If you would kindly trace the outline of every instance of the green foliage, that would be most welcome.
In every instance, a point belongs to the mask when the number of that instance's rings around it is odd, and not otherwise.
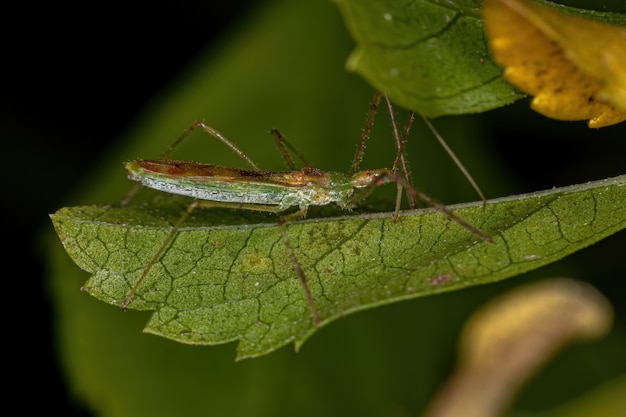
[[[385,92],[399,104],[429,117],[454,114],[478,113],[500,107],[526,96],[502,78],[502,68],[493,61],[485,35],[480,10],[481,2],[476,0],[436,1],[358,0],[337,0],[338,4],[350,32],[357,44],[348,61],[348,68],[362,76],[376,88]],[[589,17],[606,22],[624,22],[624,16],[614,13],[601,13],[576,9],[566,9],[581,16]]]
[[[417,1],[413,2],[341,0],[338,4],[357,45],[350,58],[348,68],[363,76],[375,87],[388,93],[397,103],[430,117],[452,114],[476,113],[505,105],[525,96],[502,78],[502,69],[492,60],[484,34],[480,11],[480,2],[468,0],[451,2]]]
[[[60,356],[72,392],[100,416],[300,415],[305,416],[419,414],[449,370],[459,329],[466,317],[484,301],[514,285],[551,274],[574,274],[578,279],[614,281],[622,262],[611,252],[622,233],[533,272],[484,286],[463,280],[447,282],[447,273],[436,272],[414,278],[416,286],[404,299],[434,291],[441,294],[354,313],[322,328],[297,354],[286,348],[253,360],[233,362],[233,346],[197,347],[142,333],[148,320],[150,330],[165,333],[165,315],[118,308],[120,299],[131,283],[114,279],[110,288],[77,267],[54,235],[50,242],[50,288],[55,302]],[[330,2],[277,0],[251,12],[254,17],[200,57],[184,75],[155,101],[120,141],[127,147],[112,151],[97,170],[86,176],[82,193],[71,201],[76,205],[118,203],[130,186],[121,162],[134,159],[157,157],[193,120],[204,120],[231,138],[264,169],[285,169],[265,132],[277,126],[318,169],[347,171],[374,88],[342,67],[355,46],[336,6]],[[395,275],[381,279],[403,281],[390,254],[399,254],[410,278],[422,263],[452,251],[466,258],[480,250],[503,275],[483,275],[493,281],[553,261],[623,227],[623,205],[610,206],[623,199],[622,177],[610,180],[609,193],[585,186],[573,197],[537,196],[517,205],[513,199],[492,202],[486,211],[470,205],[462,215],[496,237],[496,245],[477,244],[467,251],[460,250],[461,242],[475,242],[475,237],[438,214],[403,217],[401,224],[391,224],[388,216],[350,214],[340,219],[314,218],[287,226],[301,262],[314,281],[329,268],[350,272],[346,262],[367,262],[366,258],[350,255],[373,250],[372,240],[354,238],[367,231],[397,237],[383,264],[375,261],[375,268],[392,268]],[[233,257],[220,246],[198,246],[194,236],[209,233],[223,243],[227,234],[235,247],[240,273],[246,261],[287,289],[288,294],[277,292],[271,298],[293,296],[293,318],[301,320],[291,335],[265,346],[275,347],[308,336],[311,319],[271,215],[225,213],[221,210],[196,211],[183,237],[175,242],[190,250],[180,259],[199,259],[197,250],[225,255],[211,260],[225,265]],[[121,212],[116,209],[82,208],[86,223],[76,223],[80,209],[64,209],[55,214],[55,223],[67,221],[65,243],[93,233],[91,243],[72,252],[90,254],[79,262],[84,269],[95,270],[100,263],[140,269],[185,205],[181,200],[165,197]],[[568,400],[625,370],[623,318],[616,318],[616,329],[606,342],[574,352],[536,382],[521,401],[522,407],[543,408]],[[441,201],[452,203],[472,199],[471,189],[424,127],[416,123],[408,144],[416,185]],[[512,175],[487,148],[482,125],[472,117],[446,119],[444,137],[457,141],[453,146],[488,196],[513,194]],[[229,165],[244,165],[227,148],[202,138],[189,140],[172,157]],[[386,115],[381,111],[362,167],[389,167],[395,157]],[[432,218],[448,229],[445,243],[434,229],[427,233],[435,244],[413,262],[407,226]],[[172,296],[168,301],[188,303],[192,300],[177,298],[167,285],[146,285],[133,308],[152,309],[162,305],[158,297]],[[409,286],[392,284],[390,296],[370,285],[368,299],[341,307],[349,313],[354,305],[369,306],[399,299]],[[520,235],[521,241],[539,246],[550,258],[536,259],[536,247],[503,248],[502,233]],[[499,204],[508,204],[522,211],[485,218]],[[246,280],[251,301],[259,299],[255,284],[262,275]],[[322,299],[319,303],[328,321],[340,314]],[[340,243],[322,242],[319,225],[324,225]],[[100,302],[78,290],[83,285],[115,305]],[[231,329],[220,341],[240,339],[241,334]],[[570,219],[570,210],[585,217],[560,224],[554,219]],[[323,270],[312,266],[320,252],[327,268]],[[176,264],[177,285],[187,285],[179,278],[186,265]],[[510,255],[528,258],[526,263],[511,263]],[[252,259],[276,262],[270,269]],[[336,293],[348,294],[349,288],[340,288],[337,277]],[[476,257],[471,269],[485,264]],[[267,271],[280,271],[282,282]],[[253,239],[237,245],[236,237]],[[253,356],[252,347],[238,355]],[[617,195],[613,202],[600,196]],[[151,295],[154,303],[141,305]],[[311,286],[319,296],[320,286]],[[162,258],[171,266],[173,258]]]
[[[511,277],[555,261],[626,227],[626,175],[611,180],[497,200],[460,207],[454,212],[491,236],[495,243],[487,243],[438,212],[406,213],[394,223],[392,214],[366,214],[298,221],[288,226],[288,236],[305,274],[323,324],[342,317],[352,312],[398,301],[491,282]],[[238,358],[246,358],[268,353],[292,341],[299,347],[314,331],[307,303],[274,219],[263,213],[250,215],[244,225],[237,214],[233,223],[228,212],[215,209],[199,213],[192,223],[185,223],[142,283],[128,307],[143,310],[156,310],[144,331],[186,343],[210,345],[239,340]],[[119,306],[131,291],[170,234],[184,208],[170,200],[137,208],[79,207],[62,209],[51,217],[67,252],[79,267],[93,274],[83,289],[102,301]]]

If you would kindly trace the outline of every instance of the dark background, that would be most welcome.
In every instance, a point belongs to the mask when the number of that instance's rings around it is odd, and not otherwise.
[[[38,404],[61,415],[90,415],[87,411],[76,405],[66,389],[62,373],[56,362],[52,311],[47,293],[40,235],[52,227],[47,215],[69,202],[82,172],[87,172],[137,115],[189,62],[198,52],[225,35],[225,30],[260,2],[205,2],[189,0],[183,1],[120,2],[116,1],[66,4],[48,2],[35,5],[29,2],[14,3],[2,13],[2,81],[0,85],[0,129],[3,147],[2,205],[11,256],[7,257],[4,278],[10,281],[11,294],[6,294],[8,319],[4,338],[11,352],[6,357],[12,376],[5,376],[17,406],[29,409]]]
[[[16,354],[6,356],[8,363],[18,371],[8,380],[16,390],[16,398],[23,407],[32,407],[32,401],[45,400],[45,407],[65,415],[90,415],[73,402],[65,388],[61,371],[57,367],[51,309],[42,277],[45,273],[38,236],[52,227],[46,215],[55,211],[71,199],[80,173],[86,171],[127,127],[142,108],[155,97],[198,52],[227,33],[228,28],[259,2],[219,2],[219,7],[200,1],[188,0],[175,2],[153,1],[149,3],[105,2],[74,6],[49,3],[35,6],[31,4],[15,5],[4,13],[2,82],[0,86],[0,130],[3,136],[3,182],[2,204],[9,245],[16,256],[6,260],[4,278],[10,281],[6,312],[5,342]],[[531,121],[517,118],[519,107],[528,105],[523,101],[512,106],[480,116],[492,125],[491,139],[503,163],[508,165],[518,178],[520,191],[537,190],[623,174],[626,132],[623,125],[590,132],[582,123],[565,124],[534,115]],[[612,239],[625,240],[622,233]]]

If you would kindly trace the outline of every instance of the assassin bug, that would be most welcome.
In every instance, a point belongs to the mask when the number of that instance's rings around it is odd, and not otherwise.
[[[302,286],[315,326],[319,328],[320,316],[308,286],[305,273],[298,261],[286,233],[286,222],[306,216],[309,206],[321,206],[333,203],[348,211],[363,200],[376,188],[384,183],[395,182],[398,187],[394,219],[397,219],[403,189],[407,193],[411,206],[415,208],[417,199],[440,211],[462,226],[486,241],[491,241],[488,236],[421,192],[417,191],[410,183],[404,152],[404,138],[400,138],[390,102],[385,95],[389,107],[397,150],[397,154],[393,169],[373,169],[358,171],[381,96],[378,92],[374,97],[362,136],[349,174],[323,171],[308,165],[300,169],[296,168],[287,148],[304,161],[292,145],[275,128],[271,133],[291,171],[262,171],[248,156],[216,129],[202,122],[194,122],[166,151],[159,160],[134,160],[126,163],[128,177],[146,187],[172,194],[184,195],[194,199],[152,259],[122,304],[122,308],[126,308],[152,267],[159,259],[176,234],[183,221],[197,208],[220,207],[280,213],[297,206],[297,211],[283,215],[277,223],[289,255]],[[252,169],[244,169],[187,161],[163,159],[195,129],[200,129],[224,143],[249,164]],[[402,165],[403,176],[398,172],[397,165]],[[407,124],[405,138],[411,125]],[[123,201],[128,202],[133,192]]]

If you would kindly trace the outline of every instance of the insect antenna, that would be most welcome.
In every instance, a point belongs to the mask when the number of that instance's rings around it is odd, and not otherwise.
[[[483,208],[486,204],[486,199],[482,191],[467,169],[464,166],[460,160],[442,137],[435,128],[433,124],[425,117],[422,115],[424,121],[441,145],[460,170],[477,193],[483,202]]]

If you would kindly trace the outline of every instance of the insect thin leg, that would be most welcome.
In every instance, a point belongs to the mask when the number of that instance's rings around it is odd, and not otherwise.
[[[231,149],[236,154],[250,164],[255,169],[259,169],[256,163],[250,158],[231,141],[229,140],[222,134],[214,128],[202,122],[195,121],[191,126],[184,130],[182,134],[160,155],[160,159],[164,159],[198,127],[210,135],[219,140]]]
[[[229,140],[222,134],[211,126],[204,124],[206,123],[196,121],[187,131],[190,131],[197,127],[201,128],[203,130],[207,133],[216,138],[229,147],[232,151],[251,165],[254,169],[259,170],[258,165],[233,143]],[[184,134],[186,137],[189,133]]]
[[[403,138],[400,138],[394,109],[387,95],[384,95],[391,120],[393,134],[397,149],[397,153],[393,168],[393,172],[397,172],[397,167],[398,163],[401,163],[405,181],[410,184],[410,175],[408,165],[406,161],[405,145],[407,136],[413,121],[413,116],[410,116],[405,127]],[[398,194],[396,201],[396,218],[399,212],[402,190],[401,185],[398,189]],[[407,194],[408,199],[411,208],[416,208],[417,204],[416,197],[408,193]]]
[[[376,185],[382,185],[386,180],[403,183],[403,185],[409,194],[412,194],[423,201],[431,207],[439,211],[469,231],[489,243],[493,243],[492,238],[477,228],[471,225],[455,214],[444,205],[439,203],[428,196],[412,187],[410,183],[405,183],[405,180],[396,173],[389,171],[387,172],[383,172],[379,178],[375,182]],[[394,221],[397,220],[397,214],[394,218]]]
[[[292,262],[295,271],[300,281],[313,318],[313,323],[316,328],[320,328],[320,317],[316,307],[303,270],[294,252],[289,239],[286,233],[285,219],[281,218],[278,224],[279,229],[281,234],[289,256]]]
[[[159,155],[159,159],[164,159],[180,144],[192,133],[195,128],[195,125],[199,122],[194,122],[194,124],[183,131],[183,132],[168,148]],[[120,203],[122,207],[126,206],[134,196],[141,188],[141,184],[135,184],[124,197]]]
[[[138,289],[153,267],[158,261],[163,254],[166,248],[170,245],[177,233],[181,224],[187,219],[193,210],[197,207],[197,203],[195,202],[188,206],[187,210],[183,214],[176,223],[172,230],[165,240],[161,245],[146,267],[142,272],[142,274],[131,290],[122,303],[120,307],[125,310],[132,300]]]
[[[394,161],[394,169],[397,167],[398,163],[402,165],[402,170],[404,173],[405,180],[410,184],[412,183],[411,178],[411,174],[409,166],[407,159],[406,148],[407,139],[415,117],[415,112],[411,111],[408,118],[404,128],[402,139],[399,143],[403,147],[398,150],[398,154],[396,160],[399,160],[399,162]],[[417,200],[407,193],[407,197],[409,201],[410,208],[413,209],[417,208]]]
[[[133,186],[127,193],[121,201],[120,204],[123,207],[127,205],[134,196],[141,188],[141,184],[138,183]]]
[[[346,204],[349,207],[357,203],[365,198],[377,187],[389,182],[394,182],[404,188],[406,192],[423,201],[429,206],[439,211],[472,233],[489,243],[493,243],[491,237],[465,221],[450,210],[444,205],[437,202],[425,194],[418,191],[400,175],[390,170],[379,170],[377,175],[368,186],[359,190],[353,196]],[[394,212],[394,222],[398,220],[399,211]]]
[[[425,194],[417,191],[413,190],[420,199],[424,201],[429,205],[447,216],[472,233],[489,243],[493,243],[492,238],[477,228],[468,223],[460,217],[455,214],[451,211],[444,205],[437,202],[433,200]]]
[[[363,159],[367,142],[369,139],[372,128],[382,94],[377,91],[374,96],[370,105],[370,108],[367,114],[366,121],[362,131],[361,137],[350,169],[350,177],[360,170],[360,165]]]
[[[184,130],[182,134],[163,152],[160,154],[159,159],[166,159],[172,151],[186,139],[195,129],[199,128],[219,140],[231,149],[236,154],[243,159],[256,170],[259,170],[258,165],[246,154],[231,141],[218,131],[212,127],[196,120],[191,126]],[[123,207],[127,205],[141,187],[141,185],[137,183],[124,197],[119,204]]]
[[[270,132],[274,138],[277,146],[283,158],[291,170],[297,170],[296,166],[291,156],[285,147],[286,147],[290,150],[303,162],[305,166],[311,166],[308,162],[286,138],[276,129],[272,129]]]
[[[406,145],[408,136],[416,115],[415,111],[410,111],[407,121],[404,128],[402,139],[402,152],[399,152],[400,162],[402,163],[403,169],[407,174],[407,177],[410,177],[410,171],[408,166],[408,162],[406,160]],[[394,167],[398,164],[394,163]]]

